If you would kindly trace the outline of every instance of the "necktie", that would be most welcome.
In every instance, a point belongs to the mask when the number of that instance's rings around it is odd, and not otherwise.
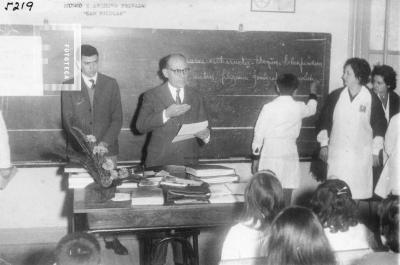
[[[91,105],[92,107],[93,105],[93,99],[94,95],[95,83],[94,79],[90,79],[89,81],[91,82],[91,86],[88,90],[89,97]]]
[[[94,79],[90,79],[90,81],[92,85],[91,84],[91,89],[94,89],[95,87],[95,83]]]
[[[175,99],[176,103],[177,104],[181,104],[182,103],[181,100],[179,93],[180,93],[180,88],[177,88],[176,91],[176,101]]]

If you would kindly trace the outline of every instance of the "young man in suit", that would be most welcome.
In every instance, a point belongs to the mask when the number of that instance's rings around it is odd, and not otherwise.
[[[187,81],[189,70],[185,56],[181,54],[172,54],[163,59],[165,63],[162,67],[162,73],[168,81],[163,84],[148,91],[144,94],[143,102],[136,125],[138,130],[143,133],[152,132],[151,138],[147,148],[147,156],[145,162],[146,167],[170,165],[184,165],[195,164],[198,162],[199,150],[199,145],[206,143],[210,140],[210,131],[208,128],[196,134],[196,138],[193,138],[173,143],[172,141],[183,124],[188,123],[201,122],[207,120],[207,115],[202,96],[195,91],[187,87]]]
[[[80,129],[87,135],[95,135],[97,144],[95,148],[98,152],[103,153],[113,161],[114,167],[116,167],[119,148],[118,143],[118,138],[122,125],[122,107],[119,87],[115,79],[98,72],[98,68],[99,54],[96,48],[90,45],[81,45],[81,70],[82,74],[81,87],[81,91],[62,91],[62,109],[63,127],[67,135],[67,147],[68,157],[72,156],[76,152],[81,152],[81,149],[75,140],[71,132],[71,127],[76,127]],[[128,254],[127,250],[115,236],[113,241],[106,242],[106,247],[114,249],[115,253],[123,255]],[[65,83],[73,83],[73,80],[69,80]]]
[[[95,135],[100,151],[106,153],[112,160],[116,166],[118,151],[118,138],[122,125],[122,107],[119,88],[115,79],[98,72],[98,65],[99,55],[97,49],[90,45],[81,45],[81,70],[82,74],[81,87],[81,91],[64,91],[62,94],[62,106],[63,126],[67,133],[67,139],[69,155],[72,149],[79,152],[80,149],[75,142],[71,132],[71,127],[79,127],[86,135]],[[72,79],[65,83],[72,83]]]

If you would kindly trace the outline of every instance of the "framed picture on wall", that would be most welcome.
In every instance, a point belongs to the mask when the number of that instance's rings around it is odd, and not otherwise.
[[[277,12],[294,13],[295,11],[295,0],[251,0],[251,11],[256,12]]]

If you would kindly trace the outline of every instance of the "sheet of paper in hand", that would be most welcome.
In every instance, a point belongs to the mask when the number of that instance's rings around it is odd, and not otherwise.
[[[81,82],[79,65],[80,52],[81,38],[81,30],[80,25],[71,24],[67,25],[54,25],[46,24],[44,25],[0,25],[0,55],[2,59],[0,62],[0,96],[34,96],[43,95],[43,91],[76,90],[80,90],[81,86]],[[68,85],[63,83],[68,80],[71,80]]]
[[[173,143],[193,138],[195,137],[195,134],[201,131],[206,129],[208,126],[208,122],[207,120],[202,122],[187,124],[183,124],[177,135],[172,141]]]

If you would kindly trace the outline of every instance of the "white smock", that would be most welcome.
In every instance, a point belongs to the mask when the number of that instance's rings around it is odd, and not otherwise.
[[[272,170],[280,181],[283,188],[294,189],[299,187],[301,175],[299,164],[299,159],[296,141],[299,135],[303,118],[314,115],[316,111],[317,101],[311,98],[307,104],[295,101],[291,96],[280,96],[264,106],[260,113],[255,127],[252,148],[254,154],[256,149],[261,150],[258,170]]]
[[[399,139],[400,133],[400,114],[397,114],[391,118],[385,137],[384,146],[384,166],[374,192],[382,198],[387,198],[387,195],[391,193],[395,195],[399,195],[400,191],[400,143]]]
[[[370,198],[372,194],[373,132],[370,122],[372,101],[370,92],[363,86],[355,98],[351,101],[348,88],[343,89],[334,110],[332,130],[329,138],[328,159],[328,178],[337,178],[346,182],[350,188],[354,199],[363,199]]]

